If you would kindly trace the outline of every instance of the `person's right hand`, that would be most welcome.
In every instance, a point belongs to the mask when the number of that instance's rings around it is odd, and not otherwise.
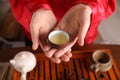
[[[56,18],[51,10],[41,9],[39,10],[37,10],[37,11],[33,13],[32,18],[30,24],[30,28],[31,34],[33,45],[32,46],[33,50],[36,50],[38,48],[39,44],[45,53],[50,47],[47,42],[47,38],[50,31],[53,29],[57,22]]]

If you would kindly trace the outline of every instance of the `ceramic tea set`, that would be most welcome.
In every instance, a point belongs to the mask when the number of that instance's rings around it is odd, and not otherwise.
[[[17,53],[13,59],[11,60],[10,61],[10,62],[16,70],[17,71],[21,73],[21,80],[26,80],[27,71],[28,72],[29,72],[33,70],[35,68],[36,64],[36,59],[34,55],[32,55],[34,54],[28,51],[22,51],[18,53]],[[106,51],[102,50],[97,50],[94,52],[93,53],[91,57],[92,65],[91,63],[90,69],[96,72],[101,71],[101,72],[105,72],[109,70],[112,66],[112,58],[109,54],[108,55]],[[59,47],[64,45],[67,44],[68,40],[69,42],[69,35],[65,32],[60,30],[56,30],[56,31],[51,32],[48,37],[49,42],[53,45],[52,46],[54,45],[54,47]],[[59,38],[63,40],[65,41],[60,41],[56,38]]]
[[[21,80],[26,80],[27,71],[28,72],[29,72],[33,70],[35,68],[36,64],[36,59],[34,55],[32,55],[34,54],[28,51],[22,51],[18,53],[17,53],[13,59],[11,60],[10,61],[10,62],[16,70],[17,71],[21,73]],[[101,72],[105,72],[109,70],[112,66],[112,58],[108,53],[107,55],[106,51],[102,50],[95,50],[97,51],[93,52],[92,57],[91,55],[92,61],[91,59],[92,63],[90,67],[90,69],[96,72],[100,71]]]
[[[28,72],[29,72],[34,69],[34,68],[36,65],[36,58],[35,57],[31,52],[27,51],[24,51],[17,53],[13,59],[11,60],[10,61],[10,62],[17,71],[21,73],[21,80],[26,80],[27,71]]]

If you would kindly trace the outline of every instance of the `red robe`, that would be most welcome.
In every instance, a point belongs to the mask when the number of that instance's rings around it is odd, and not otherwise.
[[[62,18],[67,11],[73,6],[80,3],[85,4],[90,6],[92,10],[91,21],[91,23],[86,36],[85,39],[85,44],[89,44],[93,42],[96,38],[98,31],[98,26],[100,22],[109,16],[115,11],[116,5],[115,0],[10,0],[11,7],[14,15],[17,21],[23,26],[28,37],[31,38],[30,33],[30,21],[33,13],[37,10],[41,8],[47,9],[51,9],[57,18],[58,21]]]

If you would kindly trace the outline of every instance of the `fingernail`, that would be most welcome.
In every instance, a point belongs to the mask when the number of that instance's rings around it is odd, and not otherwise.
[[[34,50],[38,49],[37,48],[37,45],[33,45],[32,48]]]
[[[84,41],[80,41],[77,43],[81,46],[85,45],[84,44]]]
[[[58,63],[57,64],[61,63],[61,60],[59,60],[54,63]]]

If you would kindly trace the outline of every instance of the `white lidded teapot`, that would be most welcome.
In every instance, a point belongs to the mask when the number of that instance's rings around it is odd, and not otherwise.
[[[27,51],[22,51],[18,53],[17,53],[13,59],[11,60],[10,61],[10,62],[13,66],[18,72],[21,72],[21,80],[26,80],[27,71],[28,72],[29,72],[34,69],[34,68],[36,65],[36,58],[35,57],[31,52]]]

